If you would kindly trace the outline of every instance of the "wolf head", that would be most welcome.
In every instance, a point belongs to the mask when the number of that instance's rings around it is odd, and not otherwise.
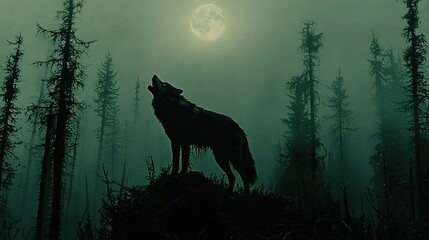
[[[161,97],[169,97],[180,96],[180,95],[183,91],[183,90],[176,88],[170,84],[166,82],[161,81],[155,74],[152,79],[152,85],[148,85],[148,89],[152,94],[154,98]]]

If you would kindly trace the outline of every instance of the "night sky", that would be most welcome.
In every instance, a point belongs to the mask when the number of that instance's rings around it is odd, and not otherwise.
[[[162,79],[183,90],[186,98],[204,108],[228,115],[237,121],[247,134],[259,175],[258,183],[271,188],[276,188],[278,144],[284,140],[283,135],[286,128],[280,119],[287,116],[286,106],[289,100],[284,83],[302,72],[302,55],[299,49],[303,21],[313,20],[317,31],[323,33],[323,47],[320,53],[320,66],[318,70],[320,105],[320,139],[329,145],[329,125],[324,117],[329,114],[328,109],[321,103],[326,102],[327,86],[334,80],[340,67],[344,77],[346,90],[350,96],[350,107],[354,113],[353,125],[359,129],[350,136],[351,161],[359,175],[362,186],[366,185],[373,173],[367,162],[374,148],[376,127],[375,109],[372,98],[372,79],[369,73],[370,43],[372,29],[379,36],[382,47],[392,46],[396,54],[401,54],[406,45],[401,35],[405,22],[401,19],[406,10],[402,1],[388,0],[268,0],[218,0],[208,2],[196,0],[87,0],[77,22],[78,34],[82,40],[96,40],[82,61],[88,66],[85,90],[78,94],[89,106],[83,120],[77,178],[82,181],[84,174],[93,174],[96,152],[95,130],[98,126],[98,120],[92,108],[97,69],[109,51],[112,55],[120,93],[121,124],[132,121],[132,107],[135,81],[139,77],[143,99],[139,123],[135,133],[138,137],[128,154],[127,173],[130,184],[144,184],[147,173],[145,158],[153,156],[156,168],[165,167],[170,163],[170,143],[153,112],[151,105],[152,96],[147,90],[152,75],[156,74]],[[24,37],[21,90],[18,106],[25,107],[36,100],[40,83],[45,71],[31,64],[46,57],[51,49],[49,40],[36,34],[36,23],[48,28],[56,28],[55,12],[62,7],[59,0],[0,0],[0,66],[4,66],[6,57],[12,50],[6,40],[12,40],[20,31]],[[225,15],[226,30],[222,37],[212,42],[206,42],[194,37],[189,22],[193,10],[204,3],[212,3],[221,8]],[[194,170],[202,171],[207,175],[213,173],[222,176],[210,152],[200,155],[194,154],[191,161]],[[429,37],[429,1],[422,1],[420,5],[421,13],[421,32]],[[23,123],[18,137],[25,142],[20,148],[24,156],[24,148],[30,132],[30,125]]]

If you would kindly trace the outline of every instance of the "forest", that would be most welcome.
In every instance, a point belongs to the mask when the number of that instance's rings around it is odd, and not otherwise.
[[[88,239],[283,239],[429,239],[429,80],[427,56],[428,3],[420,0],[380,1],[370,6],[377,6],[365,21],[348,19],[344,28],[336,18],[329,25],[317,14],[284,13],[282,7],[311,8],[312,4],[305,1],[288,4],[276,1],[276,12],[268,3],[250,2],[248,6],[220,1],[213,2],[225,8],[251,12],[262,16],[239,15],[229,26],[226,13],[226,35],[212,43],[201,43],[188,28],[188,35],[177,33],[189,27],[188,11],[176,10],[183,5],[203,4],[198,1],[179,3],[144,1],[130,1],[130,6],[143,6],[145,13],[140,16],[136,7],[126,14],[116,14],[117,8],[128,3],[110,3],[87,0],[63,0],[44,8],[49,16],[37,15],[42,7],[7,0],[0,4],[1,13],[0,29],[0,240],[35,239]],[[226,114],[238,122],[243,129],[259,176],[248,192],[240,171],[233,171],[243,179],[228,187],[228,177],[217,164],[210,149],[192,149],[188,174],[177,174],[170,142],[152,107],[151,80],[155,74],[174,86],[183,89],[183,96],[201,107]],[[391,14],[385,28],[377,29],[372,22],[378,15]],[[278,34],[286,14],[294,18],[286,35]],[[236,36],[245,33],[257,35],[258,40]],[[348,36],[344,29],[366,31]],[[8,17],[22,20],[8,26]],[[343,38],[347,46],[331,43]],[[35,16],[36,22],[22,23],[31,18],[26,14]],[[336,12],[331,2],[324,8]],[[116,25],[109,25],[109,20],[117,18]],[[21,6],[16,15],[11,7]],[[348,9],[352,1],[341,6]],[[387,34],[392,29],[394,37]]]

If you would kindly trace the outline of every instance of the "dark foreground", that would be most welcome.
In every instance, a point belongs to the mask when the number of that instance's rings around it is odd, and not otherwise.
[[[173,176],[164,174],[154,180],[147,186],[138,186],[126,189],[116,195],[112,194],[106,197],[102,212],[102,220],[103,226],[99,231],[99,239],[149,239],[176,240],[235,239],[354,239],[364,239],[365,237],[355,231],[343,220],[328,208],[320,210],[314,207],[303,208],[300,203],[289,200],[274,194],[263,193],[262,190],[254,191],[250,195],[236,192],[230,193],[221,181],[206,178],[202,173],[192,172],[185,175],[179,175]]]

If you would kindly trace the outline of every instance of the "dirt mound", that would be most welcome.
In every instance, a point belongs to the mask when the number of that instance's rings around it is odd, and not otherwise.
[[[193,172],[183,175],[172,175],[164,174],[146,186],[138,186],[127,189],[119,196],[106,198],[101,212],[103,227],[100,232],[101,239],[163,239],[198,240],[221,239],[339,239],[344,233],[340,220],[330,216],[317,218],[305,216],[295,209],[283,198],[274,194],[265,194],[260,191],[253,191],[252,194],[230,193],[222,182],[207,178],[199,172]]]

